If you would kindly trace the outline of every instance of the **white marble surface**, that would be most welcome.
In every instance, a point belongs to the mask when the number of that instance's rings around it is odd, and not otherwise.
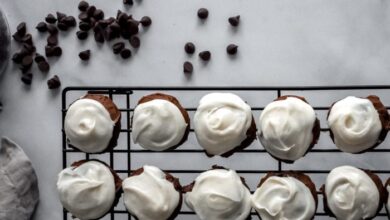
[[[82,44],[75,36],[76,28],[60,36],[60,44],[65,51],[60,59],[51,59],[52,69],[49,75],[58,74],[62,80],[63,86],[141,86],[145,85],[182,86],[202,86],[211,85],[232,86],[319,85],[390,84],[390,0],[300,0],[296,1],[286,0],[146,0],[138,1],[133,8],[124,8],[121,0],[90,0],[99,8],[104,9],[106,15],[114,15],[119,8],[131,13],[137,18],[148,14],[153,20],[153,25],[141,35],[142,46],[130,60],[123,60],[113,55],[108,45],[97,46],[92,37]],[[49,76],[42,75],[35,67],[32,87],[25,87],[20,80],[20,73],[15,65],[10,64],[0,82],[0,99],[5,106],[0,115],[0,134],[10,137],[23,147],[35,166],[40,183],[41,201],[35,216],[37,220],[61,219],[62,213],[57,197],[55,183],[57,174],[61,168],[61,120],[59,92],[48,91],[46,81]],[[33,28],[49,12],[60,11],[77,16],[78,12],[76,0],[3,0],[0,5],[7,15],[13,32],[19,22],[26,21],[38,48],[38,52],[42,53],[46,38]],[[183,50],[184,42],[193,41],[197,47],[197,52],[208,49],[212,52],[212,60],[207,64],[203,64],[196,56],[188,57]],[[235,43],[239,45],[239,55],[233,59],[226,56],[225,49],[228,43]],[[196,12],[199,7],[207,7],[210,11],[209,19],[203,24],[196,18]],[[189,78],[182,73],[182,63],[186,60],[190,60],[194,63],[195,71]],[[240,14],[242,19],[239,28],[234,32],[227,22],[227,17]],[[84,49],[92,49],[91,61],[85,65],[77,57],[78,52]],[[16,51],[18,46],[14,43],[11,50]]]

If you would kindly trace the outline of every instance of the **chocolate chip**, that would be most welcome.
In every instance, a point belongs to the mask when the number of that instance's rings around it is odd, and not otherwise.
[[[90,50],[86,50],[79,53],[79,55],[80,59],[84,61],[89,60],[90,58],[90,53],[91,55]]]
[[[104,12],[102,10],[98,9],[93,13],[93,17],[97,20],[100,20],[104,18]]]
[[[199,53],[199,57],[203,60],[206,61],[210,60],[211,56],[211,53],[208,51],[203,51]]]
[[[240,17],[240,15],[236,16],[234,16],[229,18],[228,21],[231,25],[235,27],[239,25]]]
[[[57,21],[56,17],[52,14],[51,13],[47,15],[45,19],[45,21],[51,24],[53,24]]]
[[[100,31],[98,31],[94,33],[94,38],[96,42],[100,43],[104,43],[105,40],[104,37],[103,33]]]
[[[146,16],[145,16],[141,18],[140,23],[143,25],[141,26],[147,27],[151,25],[152,23],[152,21],[150,17]]]
[[[104,36],[107,41],[110,41],[117,37],[117,34],[109,27],[105,29],[104,32]]]
[[[78,9],[81,11],[86,11],[89,6],[89,4],[85,1],[81,1],[78,6]]]
[[[33,62],[33,59],[31,55],[30,55],[23,57],[21,65],[24,67],[31,67]]]
[[[233,55],[237,53],[238,46],[234,44],[230,44],[228,45],[226,50],[228,54]]]
[[[22,38],[22,42],[27,44],[32,45],[33,43],[32,39],[32,35],[31,34],[27,34]]]
[[[133,0],[123,0],[123,4],[128,5],[133,5],[134,4]]]
[[[48,72],[50,70],[50,66],[48,62],[46,61],[42,61],[38,63],[38,67],[41,72]]]
[[[19,68],[22,72],[24,74],[28,72],[29,72],[29,71],[31,68],[31,66],[29,67],[20,66]]]
[[[16,32],[19,36],[23,37],[26,33],[26,24],[25,22],[21,22],[17,27],[17,32]]]
[[[47,29],[49,33],[53,35],[58,33],[58,31],[57,27],[51,24],[49,24],[48,26],[47,24]]]
[[[197,13],[199,18],[201,19],[205,19],[207,18],[209,13],[207,9],[205,8],[200,8]]]
[[[51,46],[47,45],[49,46],[45,46],[45,51],[46,57],[59,56],[63,55],[62,54],[62,50],[61,47],[57,46]]]
[[[21,78],[21,80],[24,84],[29,85],[31,85],[33,77],[33,74],[31,73],[24,73]]]
[[[19,36],[18,33],[16,33],[12,35],[13,39],[17,42],[22,42],[22,36]]]
[[[78,39],[83,40],[85,40],[88,36],[88,32],[86,31],[77,31],[76,36],[77,34]]]
[[[46,32],[47,30],[47,24],[44,22],[40,22],[36,27],[36,29],[40,32]]]
[[[1,113],[3,109],[3,105],[1,101],[0,103],[0,111]]]
[[[111,23],[109,27],[116,33],[120,33],[120,25],[115,21],[112,23]]]
[[[183,72],[186,73],[192,73],[193,71],[193,66],[191,62],[187,61],[185,63],[184,61],[183,68]]]
[[[34,59],[36,63],[38,63],[46,61],[45,57],[38,53],[37,54],[36,52],[35,57]]]
[[[184,48],[186,53],[191,54],[193,54],[195,51],[195,46],[192,42],[188,42],[186,43]]]
[[[21,51],[22,54],[27,55],[34,53],[36,51],[36,47],[30,44],[24,43]]]
[[[62,18],[63,20],[66,16],[66,14],[56,11],[58,12],[56,12],[57,18],[58,21],[62,21]]]
[[[122,12],[119,9],[117,16],[117,20],[120,25],[121,26],[127,25],[126,24],[126,23],[129,18],[129,17],[126,13]]]
[[[87,12],[83,12],[81,13],[80,13],[78,17],[80,20],[88,22],[89,20],[89,14],[88,16]]]
[[[23,57],[24,56],[20,53],[17,52],[13,54],[12,59],[13,62],[19,64],[22,62]]]
[[[114,54],[118,54],[124,49],[125,45],[123,42],[117,42],[119,43],[115,43],[112,47]]]
[[[88,31],[92,28],[91,27],[90,23],[82,21],[79,23],[79,29],[83,31]]]
[[[58,29],[62,31],[67,31],[68,30],[68,26],[64,23],[62,22],[58,22],[57,25]]]
[[[69,27],[75,27],[76,25],[76,21],[75,17],[71,16],[69,16],[65,17],[62,21],[64,23]]]
[[[127,58],[131,57],[131,51],[128,49],[127,48],[123,49],[120,53],[120,54],[123,59],[127,59]]]
[[[129,41],[131,46],[134,48],[139,48],[141,43],[141,42],[138,36],[131,36]]]
[[[56,34],[52,35],[48,35],[50,36],[47,38],[47,44],[51,46],[59,45],[58,44],[58,35]]]
[[[93,5],[92,5],[88,7],[86,11],[86,12],[89,17],[93,17],[95,10],[96,12],[96,7]]]
[[[52,78],[47,81],[48,88],[51,89],[56,89],[60,87],[61,85],[61,83],[59,77],[56,75],[55,74]]]

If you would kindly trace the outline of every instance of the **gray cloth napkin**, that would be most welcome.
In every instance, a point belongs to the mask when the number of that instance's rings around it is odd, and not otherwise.
[[[36,174],[29,159],[21,148],[16,144],[7,138],[1,138],[0,155],[0,220],[26,220],[30,219],[39,201],[39,194],[37,178]]]

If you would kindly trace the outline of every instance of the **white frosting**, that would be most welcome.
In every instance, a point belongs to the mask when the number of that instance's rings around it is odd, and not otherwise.
[[[327,199],[327,205],[336,217],[341,220],[360,220],[374,217],[378,209],[380,196],[378,189],[373,180],[363,171],[357,168],[349,166],[341,166],[332,170],[327,177],[325,185],[325,192]]]
[[[129,212],[140,220],[154,220],[158,219],[165,220],[171,216],[179,204],[180,198],[180,193],[174,189],[173,183],[166,180],[166,174],[158,168],[153,166],[143,166],[143,173],[139,175],[129,177],[123,181],[122,185],[124,192],[124,202],[126,207]]]
[[[188,207],[195,211],[198,216],[201,220],[245,220],[249,214],[251,209],[250,198],[250,191],[245,187],[240,178],[234,170],[214,169],[216,170],[210,170],[202,173],[195,179],[195,183],[191,192],[186,193],[186,198],[185,200]]]
[[[314,198],[309,188],[304,183],[293,177],[280,177],[272,176],[267,179],[254,193],[252,197],[252,205],[260,216],[262,220],[310,220],[314,216],[316,207]]]
[[[98,101],[86,98],[82,98],[74,102],[68,109],[66,114],[64,128],[65,126],[65,132],[70,144],[84,152],[91,153],[96,153],[104,151],[107,148],[111,138],[112,138],[114,126],[115,124],[110,117],[110,115],[106,108]]]
[[[100,217],[110,210],[115,199],[116,190],[114,177],[109,168],[100,162],[92,161],[84,163],[76,168],[72,167],[67,168],[60,172],[58,176],[57,187],[59,193],[59,197],[63,207],[79,219],[84,220],[96,219]]]
[[[377,111],[371,101],[365,98],[360,98],[349,96],[335,103],[331,109],[328,118],[328,124],[334,136],[334,141],[337,147],[344,152],[357,153],[365,150],[375,145],[382,129],[382,125]]]
[[[178,107],[172,103],[168,101],[160,99],[156,99],[137,105],[134,111],[132,127],[132,135],[135,143],[139,143],[143,148],[156,151],[160,151],[165,150],[178,144],[182,139],[186,131],[187,125],[184,117]]]
[[[209,154],[216,155],[220,155],[229,151],[240,145],[247,137],[246,133],[252,122],[252,115],[250,106],[244,102],[241,98],[234,94],[228,93],[211,93],[204,96],[201,100],[194,117],[194,127],[197,139],[199,143]]]
[[[316,118],[314,109],[310,105],[298,98],[293,97],[289,97],[284,100],[275,101],[267,105],[260,115],[258,131],[259,140],[267,151],[268,152],[275,157],[280,159],[294,161],[302,157],[306,152],[310,146],[313,140],[313,134],[312,132]]]

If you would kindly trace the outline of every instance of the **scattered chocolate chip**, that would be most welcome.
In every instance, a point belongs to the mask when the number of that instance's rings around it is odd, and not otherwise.
[[[123,59],[127,59],[127,58],[131,57],[131,51],[128,49],[127,48],[123,49],[120,53],[120,54]]]
[[[92,28],[91,27],[90,23],[82,21],[79,23],[79,29],[83,31],[88,31]]]
[[[30,55],[23,57],[21,64],[23,67],[31,67],[33,62],[33,59],[31,55]]]
[[[62,31],[67,31],[68,30],[68,26],[64,23],[62,22],[58,22],[57,25],[58,29]]]
[[[22,54],[27,55],[34,53],[36,51],[36,47],[31,44],[24,43],[21,51]]]
[[[199,57],[203,60],[206,61],[210,60],[211,56],[211,53],[208,51],[203,51],[199,53]]]
[[[62,18],[63,20],[66,16],[66,14],[56,11],[58,12],[56,12],[57,18],[58,21],[62,21]]]
[[[71,16],[68,16],[66,17],[61,21],[69,27],[75,27],[76,25],[76,21],[75,17]]]
[[[96,12],[96,7],[93,5],[92,5],[88,7],[86,11],[86,12],[89,17],[93,17],[95,10]]]
[[[17,27],[17,32],[16,32],[19,36],[23,37],[26,33],[26,24],[25,22],[21,22]]]
[[[50,36],[47,38],[47,44],[51,46],[59,45],[58,44],[58,35],[56,34],[52,35],[48,35]]]
[[[192,73],[193,71],[193,66],[191,62],[187,61],[185,63],[184,61],[183,68],[183,72],[186,73]]]
[[[109,27],[115,32],[118,33],[120,33],[120,28],[121,28],[119,24],[115,21],[112,23],[111,23]]]
[[[50,70],[50,66],[48,62],[46,61],[42,61],[38,63],[38,67],[41,72],[48,72]]]
[[[141,26],[147,27],[151,25],[152,23],[152,21],[150,17],[146,16],[145,16],[141,18],[140,23],[143,25]]]
[[[28,67],[20,66],[19,68],[23,74],[28,73],[26,72],[30,72],[28,71],[32,68],[30,67]]]
[[[86,50],[79,53],[79,55],[80,59],[84,61],[89,60],[90,58],[90,53],[91,55],[90,50]]]
[[[47,15],[45,19],[46,22],[52,24],[53,24],[57,21],[56,17],[52,14],[51,13]]]
[[[57,46],[51,46],[47,45],[49,46],[45,46],[45,51],[46,57],[60,56],[62,55],[62,51],[61,47]]]
[[[89,14],[88,16],[87,12],[83,12],[81,13],[80,13],[78,17],[80,20],[88,22],[89,20]]]
[[[125,26],[122,31],[124,33],[128,33],[128,35],[123,35],[125,36],[121,35],[126,39],[129,39],[130,37],[131,36],[137,34],[139,30],[138,26],[138,22],[132,19],[128,19]]]
[[[61,83],[59,77],[56,75],[55,74],[52,78],[47,81],[48,88],[51,89],[56,89],[60,87],[61,85]]]
[[[33,77],[33,74],[31,73],[25,73],[23,74],[22,75],[21,80],[24,84],[29,85],[31,85]]]
[[[20,43],[21,41],[22,43],[22,36],[19,36],[18,33],[13,34],[12,36],[15,41]]]
[[[85,1],[80,1],[79,6],[78,4],[78,9],[81,11],[86,11],[89,6],[89,4]]]
[[[36,63],[38,63],[46,61],[45,57],[38,53],[37,54],[36,52],[35,57],[34,59]]]
[[[32,39],[32,35],[31,34],[27,34],[22,38],[22,42],[27,44],[32,45],[33,43]]]
[[[200,8],[197,13],[199,18],[202,19],[206,19],[208,17],[209,13],[207,9],[205,8]]]
[[[230,44],[228,45],[226,50],[228,54],[233,55],[237,53],[238,46],[234,44]]]
[[[122,12],[119,10],[117,16],[117,20],[120,25],[120,26],[124,26],[129,18],[129,17],[126,13]]]
[[[123,4],[128,5],[133,5],[134,4],[133,0],[123,0]]]
[[[18,53],[14,53],[12,57],[12,61],[15,63],[20,64],[22,62],[23,56],[22,54],[17,52]]]
[[[104,37],[103,33],[100,31],[96,31],[94,34],[95,41],[99,43],[104,43],[105,40]]]
[[[82,40],[85,40],[88,36],[88,32],[86,31],[77,31],[77,34],[76,32],[78,39]]]
[[[37,26],[36,25],[36,29],[40,32],[46,32],[47,30],[47,24],[44,22],[39,22]]]
[[[47,29],[49,33],[53,35],[58,33],[58,31],[57,27],[51,24],[49,24],[48,26],[47,24]]]
[[[0,103],[0,111],[1,113],[3,109],[3,105],[1,101]]]
[[[141,42],[138,36],[131,36],[129,41],[131,46],[134,48],[139,48],[141,43]]]
[[[239,25],[240,17],[240,15],[236,16],[234,16],[229,18],[228,21],[231,25],[235,27]]]
[[[117,42],[119,43],[115,43],[112,47],[114,54],[118,54],[125,48],[125,44],[122,42]]]
[[[102,10],[98,9],[94,11],[93,16],[96,20],[100,20],[104,18],[104,12]]]
[[[109,27],[105,29],[104,32],[104,36],[107,41],[110,41],[117,37],[117,34]]]
[[[184,48],[186,53],[191,54],[193,54],[195,51],[195,46],[192,42],[188,42],[186,43]]]

